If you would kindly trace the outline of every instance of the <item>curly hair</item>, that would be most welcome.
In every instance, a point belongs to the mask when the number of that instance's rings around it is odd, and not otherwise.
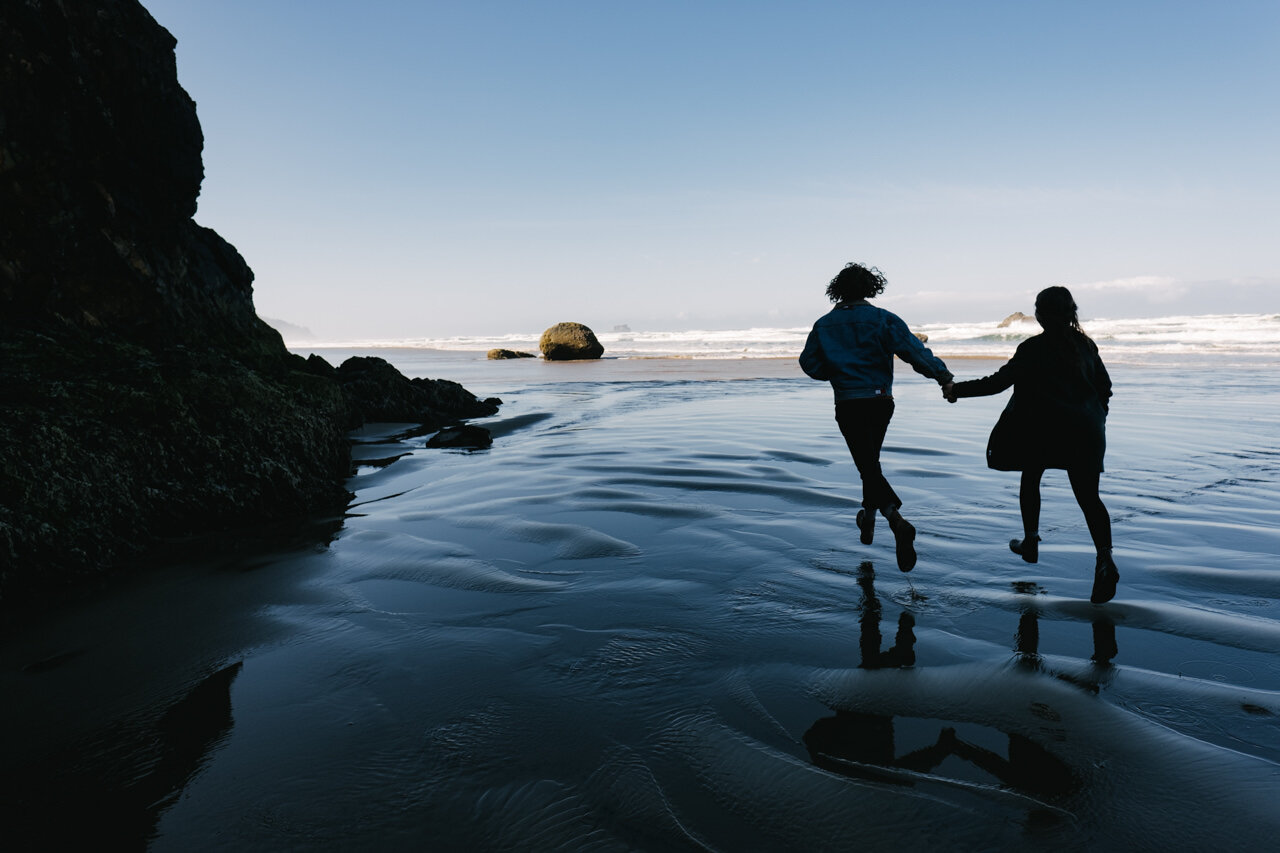
[[[882,293],[887,285],[887,280],[877,267],[850,262],[830,281],[825,293],[833,303],[851,302],[860,299],[870,298]]]

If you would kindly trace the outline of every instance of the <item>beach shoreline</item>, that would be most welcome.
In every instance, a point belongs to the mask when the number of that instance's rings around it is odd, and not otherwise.
[[[1216,314],[1212,315],[1084,320],[1084,329],[1099,345],[1105,362],[1171,364],[1233,359],[1242,364],[1280,364],[1280,314]],[[604,347],[606,357],[690,357],[696,359],[797,358],[803,347],[810,327],[798,327],[661,331],[600,332],[597,336]],[[538,352],[538,334],[530,332],[495,335],[463,335],[385,340],[374,339],[342,341],[288,338],[288,347],[304,354],[311,349],[355,352],[430,351],[458,356],[482,354],[494,348]],[[942,358],[981,357],[1008,358],[1020,342],[1041,331],[1035,322],[1019,322],[1004,326],[994,319],[987,322],[911,324],[911,330],[927,337],[926,345]]]
[[[748,364],[617,360],[550,364],[475,363],[476,390],[504,397],[488,451],[433,451],[422,438],[356,446],[352,504],[331,538],[292,549],[189,563],[66,613],[0,645],[0,690],[24,700],[4,708],[6,728],[28,734],[0,770],[25,784],[3,792],[23,820],[50,818],[38,792],[58,792],[60,804],[106,802],[134,811],[155,850],[179,849],[215,835],[241,851],[304,844],[355,847],[408,838],[468,849],[579,845],[602,837],[615,847],[743,849],[765,837],[775,850],[920,844],[945,832],[959,850],[1034,842],[1050,848],[1158,844],[1249,850],[1278,831],[1272,800],[1280,778],[1274,719],[1280,716],[1280,585],[1267,567],[1280,548],[1280,521],[1273,499],[1280,389],[1272,373],[1117,365],[1103,497],[1113,516],[1121,583],[1115,602],[1089,605],[1093,548],[1061,471],[1046,474],[1040,564],[1023,564],[1005,544],[1018,531],[1017,476],[985,469],[982,450],[1005,396],[944,403],[935,383],[901,370],[883,464],[918,531],[919,566],[899,573],[885,526],[863,547],[852,524],[858,480],[832,417],[831,390],[778,360]],[[193,753],[165,734],[167,722],[208,706],[202,744]],[[1028,788],[1023,768],[1052,769],[1058,787]],[[450,365],[411,353],[402,372]],[[182,795],[140,803],[162,781]]]

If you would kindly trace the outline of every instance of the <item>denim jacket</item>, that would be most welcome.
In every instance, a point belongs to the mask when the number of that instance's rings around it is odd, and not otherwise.
[[[898,355],[917,372],[944,385],[953,379],[944,362],[933,355],[898,316],[862,300],[850,303],[842,303],[815,322],[799,360],[803,371],[813,379],[831,381],[836,401],[843,400],[892,396],[893,356]]]

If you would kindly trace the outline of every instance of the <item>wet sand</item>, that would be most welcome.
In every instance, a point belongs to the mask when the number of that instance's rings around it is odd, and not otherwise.
[[[1046,474],[1040,563],[1028,566],[1006,548],[1019,529],[1016,475],[986,470],[982,449],[1005,397],[943,403],[936,386],[902,369],[883,463],[919,532],[917,569],[900,574],[883,520],[871,547],[857,542],[858,479],[833,421],[829,388],[801,377],[793,362],[607,361],[589,364],[497,363],[418,355],[419,364],[386,356],[413,375],[446,376],[505,402],[488,452],[427,451],[423,439],[357,446],[358,459],[398,461],[360,466],[347,517],[318,525],[307,545],[169,566],[8,638],[0,649],[5,830],[17,850],[81,833],[156,850],[401,849],[550,850],[1152,849],[1265,849],[1280,830],[1280,572],[1280,514],[1274,498],[1280,467],[1280,382],[1267,370],[1116,366],[1103,497],[1113,517],[1121,581],[1115,602],[1089,605],[1093,548],[1062,471]],[[988,373],[997,363],[955,364],[964,379]]]

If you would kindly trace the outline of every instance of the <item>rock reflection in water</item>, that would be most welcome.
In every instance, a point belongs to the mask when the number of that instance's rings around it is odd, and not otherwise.
[[[209,675],[165,711],[154,723],[137,731],[121,726],[98,734],[91,742],[75,746],[66,761],[45,762],[14,773],[5,783],[4,799],[14,811],[5,829],[6,844],[13,843],[13,849],[53,850],[94,849],[107,840],[117,850],[146,850],[163,811],[175,802],[233,727],[230,687],[243,667],[242,660]]]

